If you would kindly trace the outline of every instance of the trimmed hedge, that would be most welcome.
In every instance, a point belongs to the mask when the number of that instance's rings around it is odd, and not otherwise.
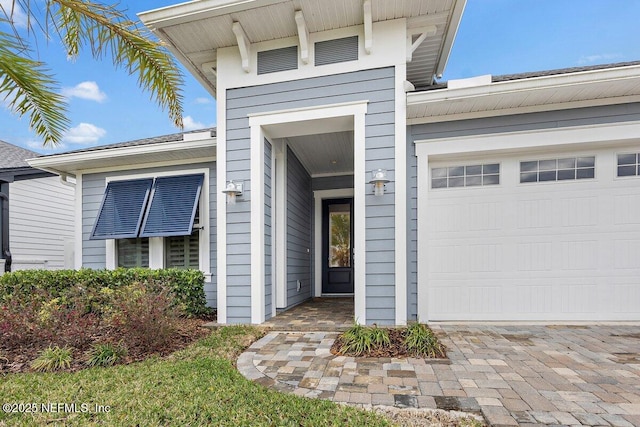
[[[210,310],[206,305],[206,300],[204,290],[204,276],[202,272],[197,270],[166,269],[158,270],[145,269],[141,268],[129,269],[120,268],[115,270],[93,270],[89,269],[71,270],[27,270],[8,273],[0,276],[0,302],[10,300],[13,296],[23,297],[36,294],[39,290],[44,291],[53,298],[63,297],[69,292],[77,291],[78,288],[97,292],[104,288],[112,289],[137,283],[146,285],[149,289],[168,289],[174,298],[176,307],[186,316],[197,316],[208,314]]]

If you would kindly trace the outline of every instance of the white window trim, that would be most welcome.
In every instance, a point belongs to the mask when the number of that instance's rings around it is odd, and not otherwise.
[[[144,178],[153,178],[197,174],[203,174],[204,178],[199,201],[200,217],[199,223],[200,227],[199,234],[199,262],[200,270],[205,274],[205,282],[211,282],[212,276],[210,262],[210,244],[209,181],[209,168],[198,168],[196,169],[184,169],[151,173],[151,172],[113,176],[106,178],[105,187],[111,182]],[[164,268],[164,237],[149,237],[149,268],[154,269],[160,269]],[[106,253],[106,257],[105,261],[107,269],[112,270],[117,267],[117,262],[116,239],[108,239],[105,241]]]

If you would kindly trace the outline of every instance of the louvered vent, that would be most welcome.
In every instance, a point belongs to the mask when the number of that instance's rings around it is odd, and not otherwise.
[[[259,52],[257,56],[258,66],[258,74],[265,74],[289,70],[294,70],[298,68],[298,51],[297,46],[289,47]]]
[[[344,38],[325,41],[315,43],[315,65],[317,66],[344,62],[358,60],[358,36]]]

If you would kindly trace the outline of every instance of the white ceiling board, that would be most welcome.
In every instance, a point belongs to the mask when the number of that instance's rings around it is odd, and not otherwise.
[[[290,147],[307,170],[312,175],[329,175],[333,174],[338,175],[342,174],[353,173],[354,167],[354,146],[353,131],[336,132],[286,138]]]

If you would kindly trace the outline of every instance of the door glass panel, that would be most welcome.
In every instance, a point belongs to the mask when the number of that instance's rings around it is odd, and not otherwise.
[[[350,231],[351,227],[350,222],[350,204],[333,204],[329,205],[329,268],[342,267],[351,267],[351,243],[350,239],[351,235]]]

